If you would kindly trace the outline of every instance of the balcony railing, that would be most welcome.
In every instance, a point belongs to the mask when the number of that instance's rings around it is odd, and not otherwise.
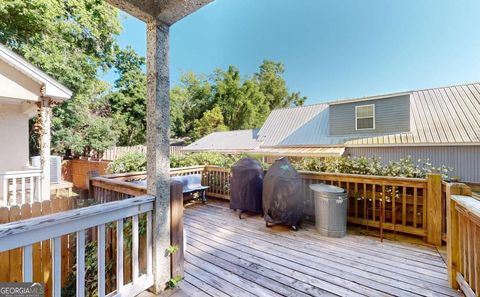
[[[76,296],[86,296],[86,246],[89,241],[96,243],[98,264],[96,288],[97,296],[135,296],[153,285],[152,252],[152,213],[154,206],[154,196],[141,196],[139,197],[92,206],[5,224],[0,224],[0,253],[15,249],[22,253],[22,282],[42,281],[34,277],[41,261],[43,268],[51,269],[51,271],[44,271],[49,278],[45,283],[52,282],[51,288],[52,296],[60,296],[62,288],[62,262],[67,259],[62,256],[64,237],[72,233],[76,235],[76,265]],[[116,227],[116,246],[124,247],[124,231],[128,229],[123,222],[131,222],[131,246],[131,251],[116,247],[116,267],[115,275],[116,282],[115,289],[111,292],[106,292],[106,279],[111,279],[106,271],[106,233],[106,225],[113,223]],[[146,272],[141,274],[139,256],[140,252],[139,227],[139,217],[143,213],[146,218]],[[129,283],[124,282],[124,252],[131,255],[131,266],[132,277]],[[52,249],[51,257],[43,258],[38,252],[38,244],[43,246],[47,243]]]
[[[0,206],[4,206],[21,205],[27,203],[40,202],[42,201],[41,188],[41,169],[29,169],[31,170],[17,171],[12,171],[0,173],[2,192],[1,190],[0,202]]]
[[[449,273],[449,280],[452,287],[461,289],[466,296],[480,296],[480,214],[480,201],[473,196],[470,188],[462,184],[451,184],[447,186],[446,196],[447,198],[446,204],[447,212],[447,261]]]

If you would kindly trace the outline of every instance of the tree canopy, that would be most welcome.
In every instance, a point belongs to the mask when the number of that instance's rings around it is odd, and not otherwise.
[[[52,148],[54,152],[70,155],[94,156],[111,146],[144,144],[146,137],[146,87],[145,60],[130,47],[120,48],[116,39],[121,30],[117,9],[99,0],[79,0],[75,1],[55,0],[1,0],[0,5],[0,41],[62,83],[73,91],[73,98],[54,108],[52,123]],[[216,131],[256,128],[261,126],[272,109],[303,104],[306,98],[297,93],[290,93],[283,77],[285,69],[282,63],[266,60],[259,67],[258,72],[250,75],[242,75],[237,67],[231,65],[226,69],[218,69],[208,75],[186,72],[180,77],[178,82],[171,90],[171,138],[189,138],[194,140]],[[119,78],[111,86],[99,78],[101,74],[113,68]]]
[[[238,68],[230,65],[227,70],[217,69],[207,78],[203,75],[199,75],[189,72],[183,74],[178,85],[172,88],[171,95],[171,101],[172,135],[176,137],[184,137],[188,136],[195,140],[213,131],[218,131],[217,126],[222,130],[231,130],[257,128],[261,126],[273,109],[291,106],[299,106],[304,104],[306,98],[298,93],[290,93],[283,78],[284,70],[284,64],[266,60],[260,65],[258,73],[243,78]],[[205,113],[212,110],[217,108],[215,112],[217,121],[211,123],[209,129],[204,128],[208,121],[201,119],[206,115],[211,117],[212,113]],[[218,117],[220,112],[223,117]],[[218,121],[223,118],[223,123]],[[203,125],[199,129],[197,125]]]

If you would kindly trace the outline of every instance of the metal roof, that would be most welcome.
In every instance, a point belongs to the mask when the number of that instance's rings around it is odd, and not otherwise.
[[[258,133],[258,140],[262,142],[262,146],[270,147],[271,146],[288,146],[329,144],[327,145],[341,144],[346,140],[345,138],[329,137],[329,115],[328,104],[316,104],[311,105],[273,110]]]
[[[345,148],[343,147],[273,147],[269,148],[261,148],[253,151],[253,153],[262,155],[279,156],[284,156],[307,157],[339,157],[343,155]]]
[[[260,144],[257,140],[258,129],[251,129],[247,130],[240,130],[221,132],[215,132],[208,135],[183,148],[182,151],[189,152],[207,151],[229,153],[238,153],[251,151],[259,148]]]
[[[357,146],[419,145],[480,145],[480,83],[462,85],[421,90],[410,92],[410,132],[397,133],[387,135],[371,134],[337,137],[329,137],[329,118],[328,104],[322,104],[274,110],[270,115],[258,134],[263,146],[330,146],[334,145]],[[369,99],[384,98],[386,96],[376,96]],[[339,105],[342,102],[334,102]],[[344,102],[351,102],[351,99]]]

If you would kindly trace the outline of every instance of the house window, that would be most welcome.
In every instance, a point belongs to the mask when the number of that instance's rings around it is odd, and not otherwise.
[[[374,103],[369,105],[355,106],[356,126],[356,130],[362,130],[375,129],[375,107]]]

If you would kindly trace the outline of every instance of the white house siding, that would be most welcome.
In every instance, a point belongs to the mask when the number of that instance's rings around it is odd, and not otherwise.
[[[24,170],[28,163],[29,154],[28,123],[29,118],[27,114],[23,113],[21,105],[17,104],[0,104],[0,173],[6,171]]]
[[[348,147],[343,155],[372,157],[377,156],[381,158],[384,163],[390,160],[398,160],[406,157],[410,155],[414,160],[423,159],[429,159],[434,166],[444,165],[455,168],[450,176],[459,176],[462,181],[469,182],[480,183],[480,146],[441,146],[419,147],[398,147]]]

